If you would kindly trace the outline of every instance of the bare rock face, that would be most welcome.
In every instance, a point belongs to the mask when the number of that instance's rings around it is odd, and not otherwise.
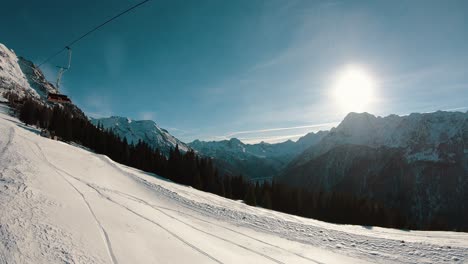
[[[41,70],[37,67],[30,61],[22,57],[18,57],[19,65],[27,80],[30,86],[42,97],[46,97],[48,93],[58,93],[58,91],[54,85],[48,81],[46,79],[44,75]]]

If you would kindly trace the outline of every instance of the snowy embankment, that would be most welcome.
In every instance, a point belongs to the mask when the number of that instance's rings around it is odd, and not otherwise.
[[[101,155],[97,155],[77,147],[40,137],[35,129],[23,125],[16,119],[4,114],[6,107],[0,103],[0,149],[0,263],[226,263],[371,263],[462,262],[468,259],[468,233],[410,231],[331,224],[252,207],[170,182],[137,170],[118,164]]]

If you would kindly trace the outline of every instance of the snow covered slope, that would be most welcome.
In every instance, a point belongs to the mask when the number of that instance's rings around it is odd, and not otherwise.
[[[346,263],[432,263],[463,262],[468,260],[468,233],[407,231],[379,228],[331,224],[248,206],[241,203],[172,183],[168,181],[116,163],[101,155],[94,154],[82,149],[38,136],[35,129],[23,125],[16,119],[0,112],[0,263]],[[0,103],[0,110],[5,109]]]
[[[57,89],[50,83],[46,79],[42,72],[31,62],[21,57],[17,57],[14,51],[9,49],[4,45],[0,43],[0,93],[11,91],[21,96],[28,95],[35,97],[41,96],[42,98],[46,97],[48,92],[57,93]]]
[[[263,142],[256,144],[246,144],[235,138],[228,140],[207,142],[196,140],[188,144],[199,153],[206,156],[214,158],[217,166],[223,170],[222,172],[234,175],[241,174],[249,178],[260,178],[276,176],[292,159],[308,148],[320,141],[328,132],[324,131],[320,131],[316,133],[310,133],[302,137],[296,142],[289,140],[285,142],[273,144]]]
[[[147,143],[154,148],[157,148],[167,155],[172,147],[174,150],[177,144],[180,150],[186,153],[190,148],[184,143],[173,136],[166,130],[161,128],[152,120],[142,120],[136,121],[123,117],[113,116],[108,118],[91,119],[91,122],[95,125],[102,124],[105,129],[109,129],[122,138],[126,138],[129,143],[133,143],[135,144],[140,140]]]

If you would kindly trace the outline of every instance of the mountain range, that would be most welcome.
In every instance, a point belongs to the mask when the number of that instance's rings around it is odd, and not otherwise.
[[[248,178],[266,178],[270,179],[278,174],[290,161],[304,150],[320,141],[328,132],[321,131],[316,133],[310,133],[301,138],[296,142],[289,140],[285,142],[275,144],[271,144],[263,142],[256,144],[246,144],[235,138],[228,140],[208,142],[197,140],[187,144],[179,140],[173,136],[166,130],[158,126],[154,121],[148,120],[135,121],[125,117],[112,116],[108,118],[90,119],[94,125],[102,125],[104,129],[110,130],[122,138],[126,138],[129,143],[135,144],[139,141],[145,142],[155,149],[159,149],[163,154],[168,155],[170,150],[178,146],[180,151],[185,152],[192,149],[200,155],[213,158],[221,174],[234,175],[242,175]]]
[[[468,221],[466,212],[467,204],[458,201],[468,201],[468,113],[437,111],[439,112],[401,116],[376,117],[367,113],[358,114],[350,113],[343,121],[318,143],[295,158],[276,179],[281,182],[315,191],[346,193],[374,199],[401,210],[408,215],[418,220],[421,225],[435,225],[439,222],[450,222],[458,226]]]
[[[320,131],[316,133],[310,133],[302,137],[295,142],[290,140],[280,143],[272,144],[264,142],[256,144],[246,144],[235,138],[229,140],[217,141],[212,141],[208,142],[196,140],[190,143],[189,146],[201,154],[213,158],[216,165],[220,168],[222,173],[233,175],[242,175],[251,179],[255,178],[270,179],[278,174],[293,159],[303,151],[319,142],[328,132],[324,131]]]

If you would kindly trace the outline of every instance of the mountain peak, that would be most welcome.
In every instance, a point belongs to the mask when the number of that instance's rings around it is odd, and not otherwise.
[[[358,113],[356,112],[349,112],[343,120],[340,125],[345,123],[352,122],[366,122],[370,120],[376,119],[377,117],[367,112]]]
[[[235,138],[230,138],[229,141],[231,143],[243,144],[239,139]]]
[[[171,149],[175,148],[177,144],[180,150],[185,152],[190,149],[187,145],[173,136],[166,130],[161,128],[152,120],[133,120],[126,117],[116,116],[112,116],[108,118],[91,119],[91,122],[96,125],[101,124],[105,129],[109,129],[122,138],[126,138],[129,143],[135,143],[141,140],[142,141],[147,143],[154,148],[158,149],[167,155]]]
[[[126,117],[118,116],[112,116],[107,119],[111,119],[117,122],[130,123],[134,120],[131,119]]]

